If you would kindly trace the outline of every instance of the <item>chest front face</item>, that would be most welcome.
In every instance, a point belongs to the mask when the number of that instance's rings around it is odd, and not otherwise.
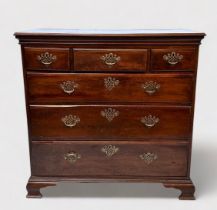
[[[186,34],[130,35],[123,34],[113,35],[82,35],[22,34],[17,34],[22,47],[23,66],[29,134],[31,166],[31,177],[28,185],[30,197],[33,189],[39,180],[41,184],[38,188],[64,180],[95,181],[143,181],[162,182],[167,186],[188,189],[188,194],[182,195],[181,198],[193,198],[194,187],[190,179],[190,166],[193,122],[195,89],[198,55],[198,47],[203,35],[199,34]]]

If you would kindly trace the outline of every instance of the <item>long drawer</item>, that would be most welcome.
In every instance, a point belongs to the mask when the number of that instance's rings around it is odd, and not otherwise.
[[[27,77],[29,102],[32,104],[67,104],[87,102],[138,102],[159,102],[182,103],[192,103],[193,85],[193,78],[191,74],[184,74],[180,75],[174,74],[103,74],[81,74],[55,73],[51,74],[41,73],[36,74],[34,73],[28,73]]]
[[[73,105],[71,106],[52,106],[48,107],[40,106],[30,106],[30,118],[31,123],[30,128],[33,140],[51,140],[55,139],[59,140],[66,139],[70,140],[77,139],[75,140],[90,139],[88,140],[96,139],[101,140],[99,139],[121,140],[122,138],[127,139],[135,138],[139,140],[156,138],[163,139],[170,139],[175,138],[182,139],[191,137],[191,108],[183,106],[176,107],[172,106],[155,106],[133,105],[129,106],[125,105],[109,105],[111,106],[103,105]]]
[[[33,143],[31,153],[32,175],[35,176],[71,176],[69,177],[78,176],[93,177],[102,176],[123,176],[128,177],[137,176],[146,177],[144,176],[169,177],[171,176],[178,177],[186,176],[187,172],[187,168],[188,146],[185,144],[165,144],[141,142],[115,142],[111,144],[111,142],[103,141],[100,142],[92,141],[90,142],[64,142],[42,143]]]

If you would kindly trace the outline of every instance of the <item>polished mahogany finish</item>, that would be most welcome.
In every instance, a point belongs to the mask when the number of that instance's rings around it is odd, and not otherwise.
[[[104,71],[134,71],[132,72],[146,71],[147,65],[147,59],[148,53],[147,49],[74,49],[73,51],[74,69],[76,71],[97,71],[95,72]]]
[[[60,70],[64,71],[68,71],[70,69],[69,52],[69,48],[50,48],[30,47],[25,47],[24,50],[25,61],[25,65],[26,69],[39,71],[41,70],[56,71]]]
[[[31,104],[66,104],[92,102],[90,103],[105,102],[131,103],[135,102],[140,103],[157,102],[191,104],[193,95],[193,76],[188,74],[183,74],[179,75],[175,74],[111,74],[95,73],[94,76],[91,74],[67,74],[27,73],[27,79],[29,100]],[[75,87],[72,87],[70,95],[66,90],[65,92],[61,85],[67,81],[71,81],[75,83]],[[150,91],[147,84],[155,84],[159,86]]]
[[[54,186],[61,181],[84,182],[151,182],[162,183],[165,187],[174,188],[181,190],[180,199],[194,199],[195,188],[190,178],[192,136],[196,80],[199,45],[205,34],[188,31],[140,30],[131,31],[127,30],[122,31],[51,30],[45,29],[14,33],[21,45],[27,110],[31,167],[31,176],[27,185],[28,197],[33,198],[41,197],[40,189],[49,186]]]
[[[145,176],[162,177],[174,176],[181,177],[185,177],[187,174],[187,157],[189,152],[187,144],[179,145],[172,144],[166,145],[160,143],[138,142],[134,141],[126,142],[116,142],[112,143],[109,141],[95,141],[83,142],[74,141],[76,142],[48,143],[33,143],[32,148],[32,176],[53,176],[54,173],[57,176],[69,176],[73,177],[80,176],[88,176],[92,177],[99,176],[124,176],[129,178],[132,176],[141,177]],[[101,149],[106,145],[111,145],[118,149],[112,156],[107,156]],[[71,162],[63,156],[71,152],[81,155],[78,159],[73,162]],[[156,155],[155,159],[151,160],[148,162],[142,159],[140,156],[148,152]]]
[[[128,139],[141,139],[139,140],[150,139],[187,139],[191,137],[191,108],[183,106],[161,106],[127,105],[80,105],[82,106],[74,105],[75,106],[63,107],[47,107],[31,106],[30,108],[31,122],[30,129],[33,140],[57,140],[84,139],[88,140],[97,139],[101,140],[103,139],[118,140],[127,138]],[[75,125],[71,127],[64,124],[63,118],[70,115],[76,116],[80,120]],[[150,116],[158,118],[158,122],[157,122],[151,126],[147,126],[143,121],[143,118]]]
[[[170,48],[152,49],[151,52],[151,68],[150,66],[151,71],[160,71],[158,72],[169,71],[173,72],[176,71],[194,71],[196,67],[197,63],[195,61],[197,58],[197,50],[196,48],[188,47],[172,47]]]

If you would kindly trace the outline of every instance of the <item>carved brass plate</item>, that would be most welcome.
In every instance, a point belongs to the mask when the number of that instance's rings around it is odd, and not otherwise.
[[[104,85],[106,89],[106,90],[110,91],[114,88],[119,85],[119,80],[116,79],[112,77],[108,77],[104,79]]]
[[[81,155],[75,152],[69,152],[65,154],[64,155],[64,159],[71,163],[72,164],[76,162],[77,160],[81,158]]]
[[[119,148],[113,145],[106,145],[100,150],[104,153],[105,153],[108,158],[110,158],[111,157],[119,151]]]
[[[119,116],[119,111],[116,110],[112,108],[108,108],[102,111],[101,112],[101,116],[105,117],[110,123],[115,117]]]
[[[149,81],[145,82],[145,84],[142,84],[142,87],[145,91],[147,93],[150,95],[152,95],[157,91],[160,89],[160,84],[159,84],[155,81]]]
[[[80,118],[78,116],[74,115],[70,115],[72,114],[68,115],[62,118],[62,122],[66,125],[64,126],[71,127],[75,127],[77,124],[78,123],[80,122]]]
[[[158,157],[157,154],[149,152],[145,152],[147,153],[144,153],[138,156],[145,162],[145,163],[149,165],[150,164],[155,160],[157,160]]]
[[[150,115],[149,115],[147,116],[146,116],[142,118],[141,117],[141,121],[146,127],[150,128],[155,126],[155,124],[156,124],[160,121],[158,117]]]
[[[116,56],[118,55],[111,53],[107,53],[109,54],[106,54],[102,56],[101,55],[101,60],[107,65],[110,67],[111,67],[116,64],[116,63],[120,61],[121,57],[120,59],[120,56]]]
[[[73,81],[65,81],[61,83],[60,86],[65,93],[69,94],[69,95],[75,91],[75,88],[79,87],[78,86],[78,84]]]
[[[168,53],[168,54],[163,56],[163,59],[169,63],[169,64],[174,65],[178,63],[183,59],[183,55],[180,54],[175,52],[170,52],[172,53]]]
[[[50,52],[44,52],[46,53],[42,53],[42,54],[37,56],[37,58],[41,63],[45,65],[49,65],[53,63],[57,58],[55,55],[48,53]]]

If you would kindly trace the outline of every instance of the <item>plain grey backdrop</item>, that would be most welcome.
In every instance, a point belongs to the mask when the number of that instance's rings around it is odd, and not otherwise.
[[[0,175],[0,209],[12,210],[17,209],[72,209],[81,210],[92,209],[96,210],[119,209],[131,210],[136,209],[192,209],[217,209],[217,170],[216,166],[217,158],[217,52],[217,4],[215,0],[147,0],[60,0],[0,0],[0,63],[1,67],[0,84],[0,164],[1,168]],[[186,28],[196,30],[207,34],[201,45],[198,72],[194,134],[192,161],[192,178],[196,186],[196,201],[177,201],[178,190],[164,189],[160,184],[77,184],[64,183],[55,188],[48,188],[43,190],[44,198],[40,200],[26,199],[25,185],[30,174],[30,170],[25,109],[20,49],[17,41],[13,36],[13,32],[33,28],[52,28],[121,29],[133,29]]]

